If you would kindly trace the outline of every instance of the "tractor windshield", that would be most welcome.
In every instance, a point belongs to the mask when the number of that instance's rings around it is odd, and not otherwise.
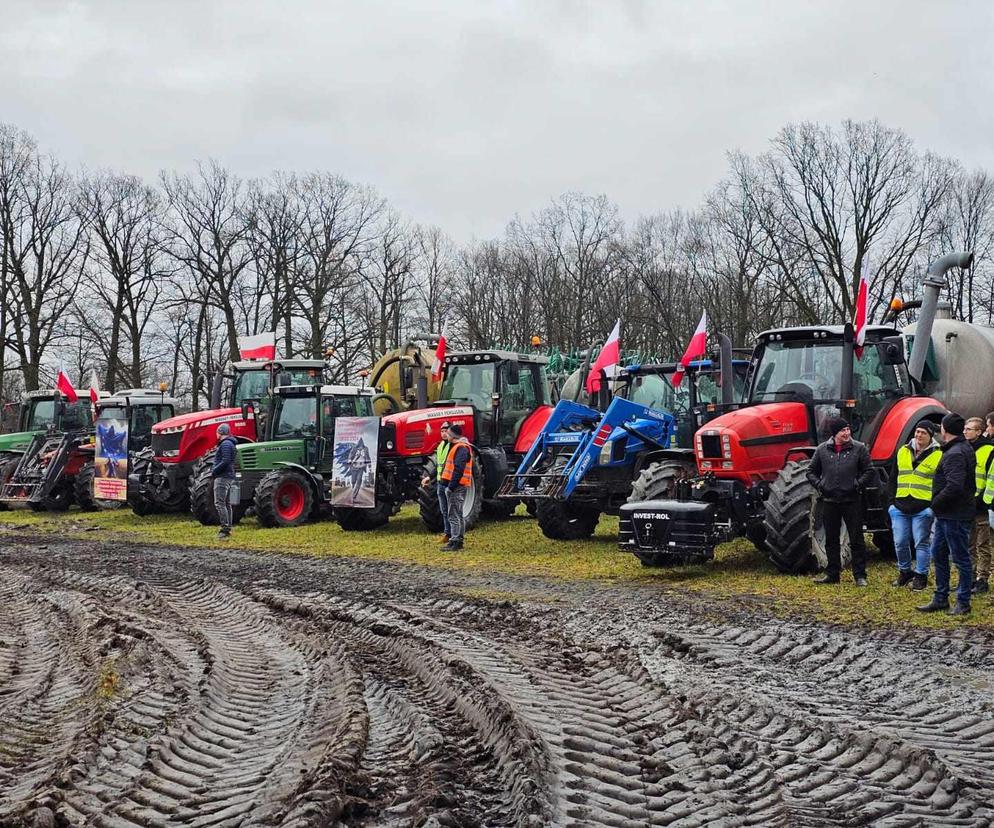
[[[273,439],[290,439],[295,437],[312,436],[317,435],[317,402],[315,396],[290,396],[280,398],[273,431]]]
[[[270,385],[270,372],[263,369],[243,371],[238,374],[233,391],[233,406],[239,406],[244,402],[249,400],[258,401],[268,396]],[[290,375],[290,383],[285,382],[284,376],[284,384],[309,386],[321,383],[321,372],[315,368],[287,368],[281,373]],[[278,374],[273,381],[278,383],[280,379]]]
[[[478,410],[483,411],[491,409],[495,383],[495,373],[496,363],[491,362],[470,364],[451,363],[446,366],[446,372],[439,398],[445,400],[465,401],[473,405]]]
[[[92,424],[92,413],[90,400],[81,398],[74,403],[66,403],[61,424],[56,424],[54,399],[35,399],[29,401],[25,416],[22,431],[38,431],[46,429],[51,426],[55,426],[65,430],[77,430],[88,429]]]

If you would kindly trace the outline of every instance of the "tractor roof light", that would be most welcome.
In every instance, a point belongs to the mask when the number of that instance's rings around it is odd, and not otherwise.
[[[843,402],[843,407],[852,409],[856,407],[856,399],[849,399],[844,401]]]
[[[889,307],[891,311],[896,313],[901,311],[904,307],[904,303],[902,299],[896,297],[891,300]]]

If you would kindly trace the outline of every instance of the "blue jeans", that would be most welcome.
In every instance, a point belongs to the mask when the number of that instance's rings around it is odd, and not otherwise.
[[[451,529],[448,514],[448,491],[444,483],[439,482],[437,485],[437,496],[443,522],[444,534],[451,537]]]
[[[934,515],[929,507],[916,514],[906,514],[892,504],[889,511],[899,571],[906,572],[913,570],[916,574],[927,575],[931,561],[930,542]]]
[[[958,571],[959,579],[956,596],[958,602],[966,606],[970,605],[972,586],[972,565],[969,553],[969,538],[972,521],[964,521],[940,518],[936,518],[931,549],[931,554],[934,562],[936,585],[934,595],[936,602],[948,603],[950,580],[950,556]]]

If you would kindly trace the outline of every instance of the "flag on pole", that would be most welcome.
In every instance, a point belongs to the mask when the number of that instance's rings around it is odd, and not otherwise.
[[[238,337],[238,343],[241,359],[246,360],[273,360],[277,357],[275,344],[276,332],[270,332],[255,335]]]
[[[863,261],[855,308],[853,324],[855,335],[855,353],[858,359],[861,359],[865,337],[867,322],[867,307],[869,272],[869,256],[865,255]]]
[[[705,310],[685,351],[679,362],[677,369],[673,374],[671,380],[673,387],[679,387],[682,382],[686,369],[692,361],[705,355],[706,351],[707,331],[707,319]]]
[[[445,325],[439,338],[432,364],[431,374],[432,380],[437,382],[441,379],[447,347],[447,325]]]
[[[91,369],[91,379],[89,391],[90,401],[95,406],[99,399],[99,382],[95,369]]]
[[[60,368],[57,375],[55,387],[57,391],[63,395],[69,403],[75,403],[78,399],[77,393],[73,385],[61,367]]]
[[[595,393],[600,390],[601,382],[601,370],[607,373],[609,369],[620,364],[620,318],[619,318],[601,349],[586,378],[585,388],[588,394]]]

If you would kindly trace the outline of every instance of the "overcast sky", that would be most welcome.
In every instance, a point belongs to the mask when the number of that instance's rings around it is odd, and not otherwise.
[[[729,149],[757,152],[789,121],[875,118],[908,132],[920,146],[956,157],[969,167],[994,167],[994,60],[990,43],[994,3],[789,0],[785,2],[479,2],[421,3],[170,0],[66,2],[0,0],[0,118],[33,133],[42,147],[69,162],[154,177],[163,168],[188,170],[197,159],[215,158],[247,177],[277,169],[330,171],[373,186],[415,221],[438,224],[459,241],[498,235],[515,212],[527,216],[567,189],[606,194],[619,203],[626,218],[678,206],[692,208],[724,173]]]

